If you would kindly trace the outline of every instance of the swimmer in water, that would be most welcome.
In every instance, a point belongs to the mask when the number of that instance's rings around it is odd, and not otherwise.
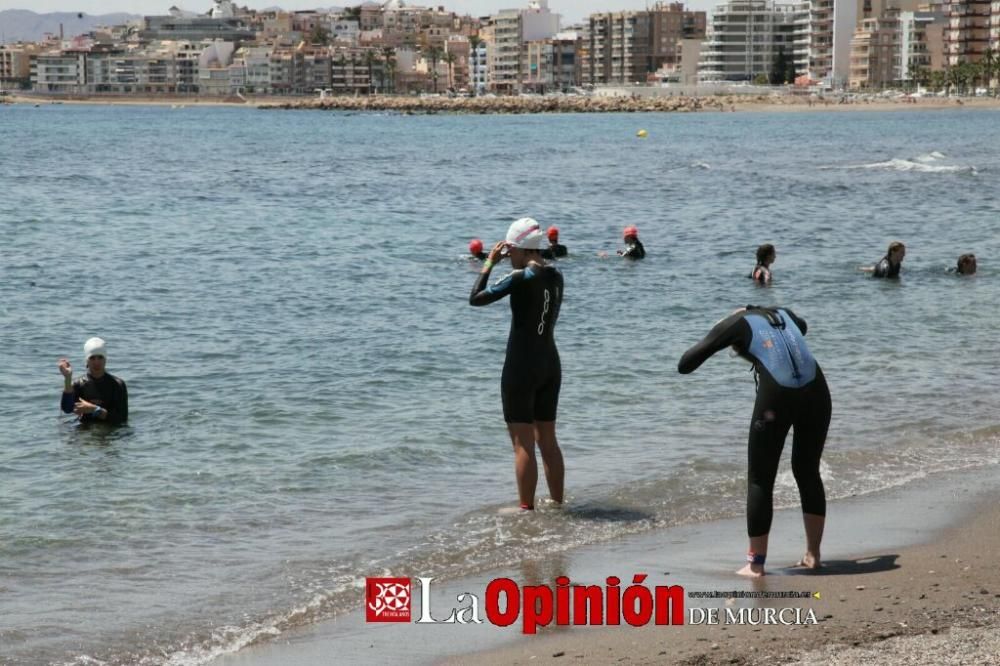
[[[749,448],[747,515],[749,546],[746,565],[737,574],[753,577],[763,576],[773,512],[773,489],[782,450],[789,429],[793,428],[792,470],[799,490],[806,533],[806,553],[797,566],[815,569],[821,566],[820,547],[825,524],[826,498],[820,471],[820,463],[831,415],[831,399],[823,373],[804,341],[807,323],[785,308],[747,306],[738,310],[715,325],[705,338],[685,352],[678,365],[679,373],[690,374],[715,353],[730,347],[752,364],[759,384],[748,439]]]
[[[643,244],[639,241],[637,227],[630,225],[623,230],[623,237],[625,244],[625,249],[617,251],[617,254],[625,258],[634,259],[643,259],[646,255]]]
[[[760,284],[769,284],[772,278],[772,274],[770,268],[776,257],[776,252],[773,244],[764,244],[759,246],[756,252],[756,265],[749,277]]]
[[[541,251],[544,259],[554,259],[566,257],[568,253],[566,246],[559,243],[559,229],[554,226],[548,228],[546,235],[549,242],[549,246]]]
[[[505,241],[498,242],[492,249],[473,287],[469,300],[471,306],[484,306],[509,296],[512,318],[501,382],[503,414],[514,449],[516,477],[521,510],[534,510],[538,472],[535,452],[536,446],[540,450],[551,499],[557,503],[563,502],[564,482],[563,457],[556,438],[556,417],[561,381],[561,364],[553,333],[560,309],[563,289],[563,277],[555,267],[544,262],[541,253],[545,246],[545,238],[537,222],[530,218],[521,218],[510,226]],[[489,285],[491,269],[502,257],[508,251],[513,271],[496,283]]]
[[[963,275],[974,275],[977,270],[977,262],[975,254],[971,253],[960,255],[957,262],[956,273]]]
[[[867,272],[872,272],[874,278],[895,278],[899,277],[902,262],[905,256],[906,250],[905,245],[901,242],[896,241],[890,244],[886,255],[873,267],[866,267],[861,269]]]
[[[474,239],[470,241],[468,248],[471,258],[481,261],[483,261],[487,258],[487,254],[483,250],[483,242],[479,239]]]

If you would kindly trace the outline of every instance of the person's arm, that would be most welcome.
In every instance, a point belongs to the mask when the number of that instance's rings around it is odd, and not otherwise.
[[[786,314],[790,317],[798,328],[803,336],[807,334],[807,322],[796,315],[794,312],[787,308],[782,308]]]
[[[689,374],[695,370],[715,353],[735,344],[745,343],[749,328],[744,319],[745,310],[741,310],[732,314],[714,326],[712,330],[699,342],[685,352],[678,364],[678,371],[682,374]]]
[[[873,277],[878,277],[880,278],[888,276],[891,266],[887,258],[884,258],[876,264],[873,270]]]
[[[67,414],[73,413],[76,400],[75,391],[73,387],[72,372],[72,368],[68,359],[64,358],[59,361],[59,369],[64,378],[64,384],[60,406],[62,411]]]

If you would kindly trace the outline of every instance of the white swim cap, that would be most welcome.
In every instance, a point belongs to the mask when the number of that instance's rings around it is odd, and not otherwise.
[[[91,356],[104,356],[106,359],[106,344],[104,340],[98,337],[92,337],[86,341],[84,346],[85,356],[88,361]]]
[[[517,220],[510,225],[506,237],[506,242],[512,247],[528,250],[541,250],[547,245],[546,238],[542,231],[537,221],[530,217],[526,217]]]

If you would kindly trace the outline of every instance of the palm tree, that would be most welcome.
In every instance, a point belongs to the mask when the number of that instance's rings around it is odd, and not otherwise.
[[[433,84],[433,89],[435,94],[439,93],[437,85],[438,81],[438,76],[437,65],[441,57],[442,51],[440,47],[436,46],[431,46],[428,50],[428,57],[430,58],[431,66],[431,72]]]
[[[374,50],[370,49],[366,51],[364,58],[365,64],[367,65],[369,78],[369,95],[374,95],[374,64],[377,59],[377,56]]]
[[[454,80],[454,63],[456,62],[457,58],[454,53],[449,51],[444,54],[443,59],[448,64],[448,89],[455,89]]]
[[[997,71],[999,58],[997,52],[990,47],[985,50],[983,57],[980,63],[981,68],[985,82],[985,87],[988,95],[989,95],[994,73]]]
[[[394,92],[395,86],[395,49],[391,47],[384,47],[382,52],[384,65],[383,68],[383,88],[385,93]]]

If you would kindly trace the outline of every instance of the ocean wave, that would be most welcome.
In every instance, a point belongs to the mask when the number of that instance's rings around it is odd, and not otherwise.
[[[864,164],[828,167],[822,167],[822,169],[891,171],[900,172],[931,173],[959,173],[978,174],[978,169],[972,165],[944,164],[938,163],[946,159],[945,155],[936,151],[909,159],[901,158],[894,158],[884,161]]]

